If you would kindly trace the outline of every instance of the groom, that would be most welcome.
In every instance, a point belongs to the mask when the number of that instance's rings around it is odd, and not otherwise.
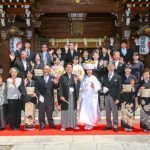
[[[118,109],[117,104],[119,103],[120,99],[121,90],[122,84],[121,78],[118,74],[114,73],[115,66],[114,63],[110,62],[108,65],[108,74],[105,75],[103,81],[103,92],[105,96],[105,100],[106,114],[106,128],[105,126],[104,130],[108,130],[112,129],[111,112],[112,110],[113,118],[114,132],[118,132]]]

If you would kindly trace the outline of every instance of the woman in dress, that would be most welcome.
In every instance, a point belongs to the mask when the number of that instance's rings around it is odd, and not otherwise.
[[[140,126],[144,131],[145,132],[150,132],[150,71],[149,69],[145,69],[143,73],[143,79],[140,83],[139,85],[139,89],[140,101],[141,105],[140,120]],[[145,89],[145,93],[143,92]]]
[[[22,101],[20,99],[21,94],[18,88],[19,88],[20,84],[21,86],[22,79],[18,77],[17,76],[19,72],[17,68],[13,67],[14,68],[11,68],[9,72],[11,76],[11,77],[7,79],[7,97],[8,101],[9,117],[9,124],[11,128],[11,129],[16,130],[18,130],[20,128],[21,120],[21,115]]]
[[[27,78],[23,79],[25,80],[21,82],[23,83],[19,86],[19,89],[21,93],[21,100],[23,100],[25,104],[25,113],[24,120],[25,124],[24,129],[27,130],[34,130],[35,124],[35,115],[36,101],[35,86],[35,81],[32,79],[33,75],[31,71],[28,71],[27,74]]]
[[[6,124],[6,118],[5,113],[6,109],[5,111],[5,105],[7,102],[6,93],[7,93],[6,89],[6,85],[3,81],[3,77],[0,73],[0,130],[3,130],[5,128]]]
[[[122,82],[123,88],[121,96],[121,127],[124,128],[125,131],[132,131],[133,125],[134,127],[135,115],[135,108],[137,105],[137,99],[135,99],[136,92],[137,88],[137,80],[135,76],[131,74],[131,67],[130,65],[126,65],[125,68],[125,73],[122,77]]]
[[[134,53],[133,57],[132,70],[132,74],[136,76],[138,83],[141,81],[141,77],[144,69],[144,65],[143,62],[139,61],[139,54],[138,53]]]
[[[79,119],[79,123],[81,123],[85,125],[85,130],[89,130],[93,129],[94,126],[99,122],[101,117],[99,105],[98,98],[98,92],[101,88],[101,84],[98,80],[93,74],[94,65],[92,64],[84,64],[84,69],[86,70],[86,74],[81,83],[80,90],[80,110]]]

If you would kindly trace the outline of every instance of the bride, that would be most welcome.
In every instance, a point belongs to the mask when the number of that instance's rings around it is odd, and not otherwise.
[[[86,130],[90,130],[99,122],[101,117],[100,112],[99,104],[98,99],[98,92],[101,88],[101,84],[98,80],[92,73],[93,73],[94,65],[91,63],[87,63],[89,64],[84,64],[84,69],[86,70],[86,74],[81,83],[80,90],[80,108],[79,119],[79,123],[81,123],[85,125],[84,129]]]

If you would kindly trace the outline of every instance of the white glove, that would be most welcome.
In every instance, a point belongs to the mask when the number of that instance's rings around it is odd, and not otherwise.
[[[69,88],[69,92],[72,93],[74,92],[74,88],[70,87],[72,88]]]
[[[103,87],[103,92],[104,94],[108,92],[110,90],[106,87]]]
[[[44,103],[44,98],[41,94],[39,97],[39,101],[42,103]]]

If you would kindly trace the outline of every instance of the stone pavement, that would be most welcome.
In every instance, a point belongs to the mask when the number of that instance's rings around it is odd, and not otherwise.
[[[125,135],[100,135],[86,136],[83,135],[79,136],[26,136],[4,137],[0,137],[0,150],[150,150],[150,135],[129,135],[131,136]]]
[[[78,135],[54,136],[0,136],[0,150],[150,150],[150,134],[148,135],[92,135],[94,136],[88,135]],[[60,113],[54,113],[54,119],[56,124],[60,124]],[[102,114],[102,119],[101,123],[105,123],[105,111],[103,111]],[[136,111],[136,122],[139,122],[139,111],[140,110]],[[24,122],[23,120],[24,118],[22,113],[22,115],[22,123]],[[36,115],[36,122],[38,125],[38,120]]]

